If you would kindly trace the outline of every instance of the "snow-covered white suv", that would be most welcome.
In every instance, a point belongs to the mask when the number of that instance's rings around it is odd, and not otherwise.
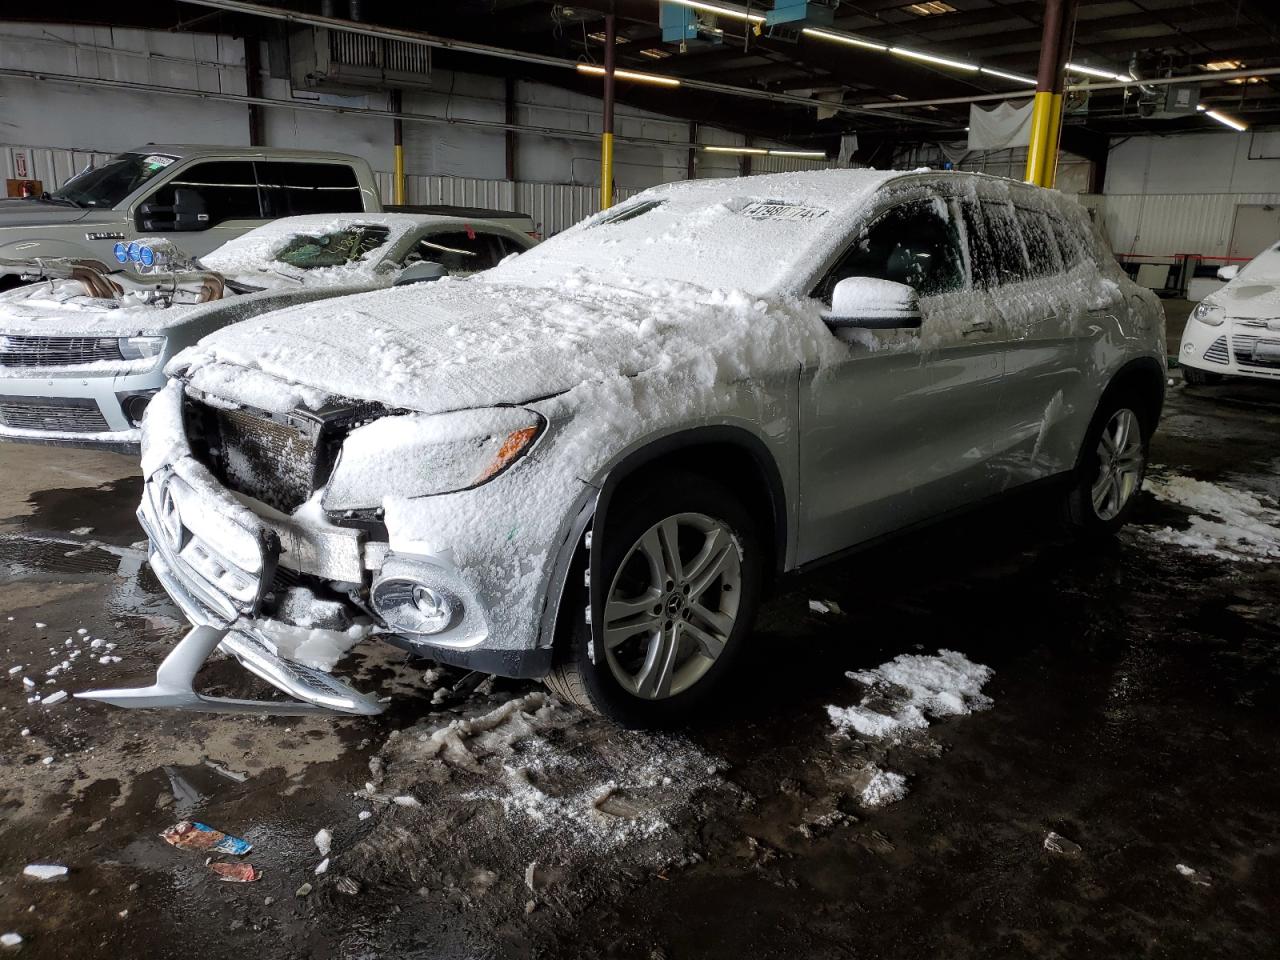
[[[440,661],[507,676],[542,677],[563,698],[631,724],[671,722],[711,695],[746,643],[760,596],[775,574],[808,567],[879,538],[1041,480],[1061,483],[1068,520],[1083,532],[1109,532],[1123,522],[1142,480],[1147,446],[1164,397],[1163,315],[1156,299],[1121,273],[1079,206],[1059,194],[974,174],[843,170],[673,184],[651,189],[484,274],[283,310],[214,334],[170,364],[176,380],[153,402],[142,431],[145,491],[139,515],[150,537],[153,570],[196,626],[169,655],[152,687],[86,694],[115,704],[210,710],[379,712],[381,703],[327,672],[354,644],[374,637]],[[191,678],[217,646],[298,699],[290,703],[226,701],[194,693]]]
[[[1242,268],[1233,265],[1219,269],[1219,276],[1230,282],[1206,298],[1194,308],[1185,326],[1178,359],[1186,383],[1192,385],[1212,384],[1225,376],[1280,380],[1280,242],[1261,253]]]

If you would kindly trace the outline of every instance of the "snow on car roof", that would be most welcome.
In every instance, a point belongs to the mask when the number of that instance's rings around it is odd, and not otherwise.
[[[576,270],[601,278],[623,275],[635,278],[673,280],[712,289],[740,290],[759,295],[787,292],[799,273],[846,235],[854,218],[877,188],[908,173],[849,168],[673,183],[655,187],[586,220],[486,275],[492,280],[537,285],[557,282]]]

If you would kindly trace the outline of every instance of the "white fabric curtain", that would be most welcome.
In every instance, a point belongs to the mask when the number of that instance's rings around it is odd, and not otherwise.
[[[968,150],[993,150],[1028,146],[1030,140],[1032,109],[1033,100],[1027,100],[1016,106],[1014,101],[1003,101],[989,111],[974,103],[970,105]]]

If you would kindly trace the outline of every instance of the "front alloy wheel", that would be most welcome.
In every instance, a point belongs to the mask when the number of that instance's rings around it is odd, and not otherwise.
[[[612,581],[604,608],[603,647],[609,670],[622,688],[637,697],[654,700],[675,696],[695,685],[718,660],[734,630],[742,588],[741,546],[730,528],[724,522],[700,513],[681,513],[654,524],[632,545]]]
[[[663,726],[682,722],[716,694],[741,651],[751,629],[763,578],[763,551],[756,521],[735,493],[716,480],[698,474],[671,471],[650,474],[618,491],[603,526],[594,529],[598,550],[594,581],[605,586],[590,619],[583,614],[590,601],[586,588],[566,594],[561,606],[563,631],[558,631],[553,668],[544,681],[559,699],[631,726]]]
[[[1141,427],[1136,415],[1131,409],[1121,408],[1114,413],[1103,429],[1097,446],[1098,472],[1091,489],[1091,499],[1094,510],[1099,520],[1107,524],[1120,515],[1141,484],[1145,465],[1145,455]]]

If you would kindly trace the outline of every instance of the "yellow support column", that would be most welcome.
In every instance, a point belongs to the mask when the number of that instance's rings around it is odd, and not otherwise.
[[[1041,46],[1025,173],[1026,182],[1039,186],[1052,187],[1056,180],[1057,158],[1062,119],[1064,69],[1071,40],[1071,30],[1075,18],[1076,0],[1045,0]]]
[[[1055,187],[1059,153],[1059,145],[1062,127],[1063,105],[1063,94],[1053,93],[1049,106],[1049,121],[1040,186],[1051,188]]]
[[[600,189],[601,209],[607,209],[612,206],[613,162],[613,132],[606,132],[602,134],[601,147],[601,185]]]
[[[405,201],[405,180],[404,151],[403,144],[397,142],[394,146],[394,171],[393,200],[395,205],[403,205]]]

